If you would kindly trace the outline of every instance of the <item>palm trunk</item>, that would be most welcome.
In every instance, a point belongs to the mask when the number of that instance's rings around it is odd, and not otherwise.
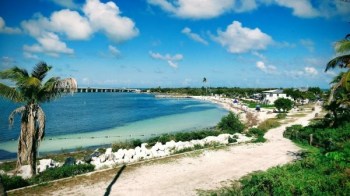
[[[19,170],[22,165],[23,161],[27,161],[30,166],[32,176],[36,174],[36,163],[37,141],[38,137],[37,134],[38,132],[36,124],[38,106],[32,103],[31,103],[27,105],[26,104],[26,109],[22,115],[21,124],[21,133],[19,139],[18,151],[17,170]]]

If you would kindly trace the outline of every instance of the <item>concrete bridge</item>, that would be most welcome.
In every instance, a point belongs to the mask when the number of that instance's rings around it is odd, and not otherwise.
[[[84,88],[80,87],[79,89],[78,87],[77,93],[97,93],[114,92],[130,92],[139,93],[142,91],[139,89],[134,89],[118,88],[96,88],[90,87]]]

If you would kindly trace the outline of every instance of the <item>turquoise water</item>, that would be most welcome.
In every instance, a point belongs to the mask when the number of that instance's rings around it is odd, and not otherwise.
[[[143,139],[164,133],[195,130],[215,126],[217,122],[228,112],[215,105],[209,103],[191,99],[158,99],[150,94],[118,93],[80,93],[73,96],[67,96],[51,103],[42,105],[47,117],[45,140],[40,144],[39,152],[49,152],[73,149],[83,147],[107,145],[117,141],[123,141],[136,138]],[[17,148],[17,140],[20,130],[20,116],[15,119],[14,127],[10,131],[8,125],[7,118],[11,111],[19,106],[4,100],[0,100],[0,110],[5,112],[0,113],[0,159],[6,159],[15,157]]]

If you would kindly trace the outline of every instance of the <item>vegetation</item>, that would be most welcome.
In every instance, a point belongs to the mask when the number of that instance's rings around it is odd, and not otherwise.
[[[292,109],[293,105],[293,103],[290,99],[282,98],[278,98],[275,102],[274,100],[274,104],[278,111],[280,112],[282,110],[283,112],[287,112]]]
[[[288,116],[287,115],[286,113],[280,113],[276,115],[276,118],[279,119],[284,119]]]
[[[256,108],[258,104],[260,107],[261,108],[274,108],[275,106],[273,105],[260,103],[252,101],[245,100],[241,100],[242,102],[246,104],[249,108]]]
[[[81,165],[76,165],[64,166],[56,168],[52,168],[48,169],[41,173],[26,180],[19,176],[14,176],[0,175],[2,179],[5,190],[10,190],[26,186],[31,185],[47,182],[67,177],[69,177],[85,173],[90,172],[94,170],[94,165],[88,164],[79,164]]]
[[[234,112],[229,112],[229,114],[221,119],[221,120],[218,124],[218,128],[221,130],[226,131],[226,132],[231,134],[236,133],[241,133],[244,129],[244,124],[240,122],[239,117],[238,115],[233,113]]]
[[[24,162],[28,162],[31,167],[31,174],[36,174],[36,159],[38,147],[45,134],[45,113],[39,105],[39,103],[48,102],[59,97],[64,93],[69,92],[75,92],[77,88],[77,84],[75,80],[71,78],[65,79],[61,79],[57,77],[52,77],[44,83],[44,78],[51,69],[52,67],[43,62],[36,64],[30,75],[25,69],[22,69],[16,67],[6,70],[0,72],[0,79],[7,79],[14,83],[17,87],[13,88],[4,84],[0,83],[0,96],[17,103],[21,103],[25,105],[14,110],[9,117],[10,124],[13,124],[14,116],[17,114],[21,114],[21,131],[18,146],[17,169],[18,170]]]
[[[349,81],[350,55],[342,55],[330,61],[327,65],[326,71],[333,67],[348,68],[347,72],[339,74],[332,83],[333,85],[329,96],[329,100],[325,107],[328,112],[324,119],[315,122],[308,126],[295,125],[287,128],[284,133],[284,137],[288,138],[300,145],[307,151],[297,154],[298,161],[283,166],[271,168],[265,172],[257,172],[249,175],[241,179],[230,187],[218,190],[210,193],[212,195],[311,195],[350,195],[350,111],[349,104],[350,102],[348,85]],[[341,41],[336,44],[336,48],[337,52],[341,52],[350,51],[349,34],[346,39]]]
[[[271,129],[280,126],[280,122],[277,119],[271,118],[266,120],[262,122],[261,122],[257,128],[265,132],[266,132]]]
[[[264,137],[265,131],[262,130],[257,128],[250,128],[247,133],[247,136],[254,136],[256,139],[253,141],[257,143],[258,142],[264,142],[267,140]]]

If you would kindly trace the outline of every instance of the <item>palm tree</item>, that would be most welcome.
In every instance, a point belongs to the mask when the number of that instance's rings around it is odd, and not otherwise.
[[[336,41],[335,48],[336,52],[341,55],[335,58],[328,62],[325,71],[326,73],[329,69],[333,69],[337,67],[341,68],[345,68],[349,69],[345,72],[339,74],[332,83],[331,92],[329,97],[328,104],[330,104],[333,100],[334,94],[338,88],[342,87],[346,89],[348,91],[350,91],[350,53],[349,55],[350,49],[350,34],[347,34],[345,38],[337,42]]]
[[[16,109],[10,114],[9,119],[10,124],[13,124],[15,114],[21,114],[21,130],[18,142],[17,167],[16,171],[17,173],[21,166],[26,160],[30,166],[32,175],[36,175],[36,161],[37,151],[39,144],[44,137],[45,133],[45,113],[39,105],[39,103],[48,102],[63,95],[65,93],[74,93],[77,89],[77,84],[74,78],[61,79],[58,77],[53,77],[49,79],[44,83],[43,81],[46,75],[51,69],[52,67],[47,65],[45,62],[40,62],[35,66],[30,75],[25,69],[21,69],[17,67],[5,70],[0,72],[0,79],[6,79],[15,83],[16,87],[13,88],[4,84],[0,83],[0,96],[17,103],[22,103],[25,105]]]
[[[203,79],[203,83],[206,84],[207,80],[205,76]],[[207,93],[207,86],[206,88],[206,95]]]

